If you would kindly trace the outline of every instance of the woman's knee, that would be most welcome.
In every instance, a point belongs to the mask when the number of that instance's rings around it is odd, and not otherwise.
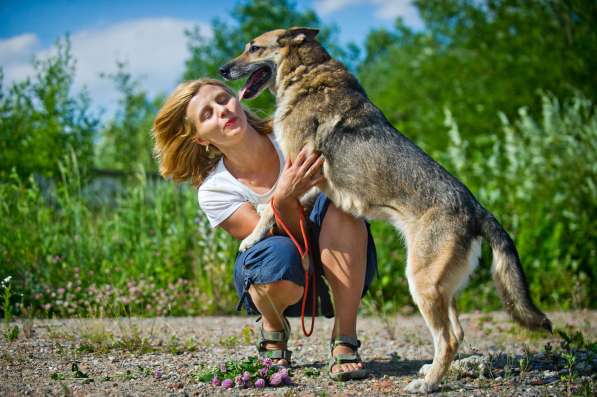
[[[320,233],[326,237],[359,240],[367,237],[367,231],[365,223],[362,219],[357,218],[339,209],[332,203],[330,203],[322,223],[321,231]],[[341,230],[344,233],[337,233]]]
[[[249,290],[249,292],[253,298],[253,300],[266,298],[270,299],[276,303],[283,303],[281,304],[291,305],[298,302],[302,297],[304,287],[290,280],[280,280],[271,283],[263,284],[252,284]]]

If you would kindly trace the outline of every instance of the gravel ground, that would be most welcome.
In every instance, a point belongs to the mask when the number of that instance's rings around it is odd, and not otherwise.
[[[2,337],[0,344],[0,396],[25,395],[259,395],[282,396],[357,395],[403,395],[405,386],[417,376],[417,371],[423,364],[431,362],[433,350],[430,336],[420,316],[364,317],[359,320],[359,337],[363,343],[361,354],[371,372],[369,379],[342,383],[332,382],[326,375],[328,352],[326,344],[333,320],[318,318],[311,338],[303,338],[298,319],[290,319],[293,329],[290,344],[293,354],[292,385],[278,388],[224,390],[196,381],[194,375],[204,366],[213,366],[225,360],[239,360],[254,354],[254,336],[258,325],[251,317],[160,318],[152,319],[101,319],[37,320],[16,323],[22,329],[18,338],[10,343]],[[597,391],[597,354],[588,342],[597,340],[597,310],[548,314],[556,328],[564,330],[570,335],[580,332],[584,338],[584,343],[578,335],[569,346],[561,346],[562,337],[526,331],[513,324],[504,313],[472,313],[460,315],[465,337],[456,361],[435,395],[512,396],[595,395]],[[567,362],[562,353],[570,353]]]

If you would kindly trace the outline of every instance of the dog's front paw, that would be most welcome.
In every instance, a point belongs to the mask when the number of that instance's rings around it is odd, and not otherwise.
[[[255,245],[255,244],[261,240],[260,236],[255,234],[251,234],[245,238],[241,243],[239,247],[239,252],[243,252]]]
[[[424,364],[420,369],[418,373],[420,376],[424,376],[428,374],[432,367],[432,364]]]
[[[406,386],[405,391],[409,393],[413,393],[426,394],[431,392],[435,389],[430,385],[423,379],[416,379],[412,381]]]

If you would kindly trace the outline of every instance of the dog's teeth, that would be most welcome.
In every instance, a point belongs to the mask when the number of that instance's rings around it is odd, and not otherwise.
[[[247,87],[243,87],[240,92],[239,95],[239,99],[244,99],[244,95],[247,89]]]

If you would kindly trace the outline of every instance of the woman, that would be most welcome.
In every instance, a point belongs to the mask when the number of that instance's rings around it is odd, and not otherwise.
[[[324,159],[316,154],[302,150],[293,161],[284,158],[272,131],[271,122],[259,119],[242,106],[233,91],[218,80],[200,79],[180,84],[161,108],[154,122],[155,151],[159,159],[161,174],[176,181],[190,181],[198,190],[199,203],[213,227],[220,227],[240,241],[252,231],[259,219],[256,206],[267,205],[272,198],[283,219],[295,236],[300,236],[298,198],[310,188],[324,182],[320,172]],[[339,210],[321,193],[309,216],[315,227],[315,237],[321,265],[317,272],[324,275],[331,287],[335,309],[335,322],[331,338],[330,376],[336,380],[358,379],[366,376],[367,372],[358,354],[360,343],[356,337],[357,310],[362,296],[366,291],[376,272],[375,248],[366,223]],[[287,347],[290,329],[285,316],[297,314],[303,292],[304,276],[298,251],[287,236],[269,236],[236,257],[234,276],[236,288],[249,313],[259,312],[263,319],[257,347],[260,355],[272,357],[277,365],[290,365],[291,353]],[[323,313],[330,316],[333,312],[325,284],[318,282],[318,292]]]

